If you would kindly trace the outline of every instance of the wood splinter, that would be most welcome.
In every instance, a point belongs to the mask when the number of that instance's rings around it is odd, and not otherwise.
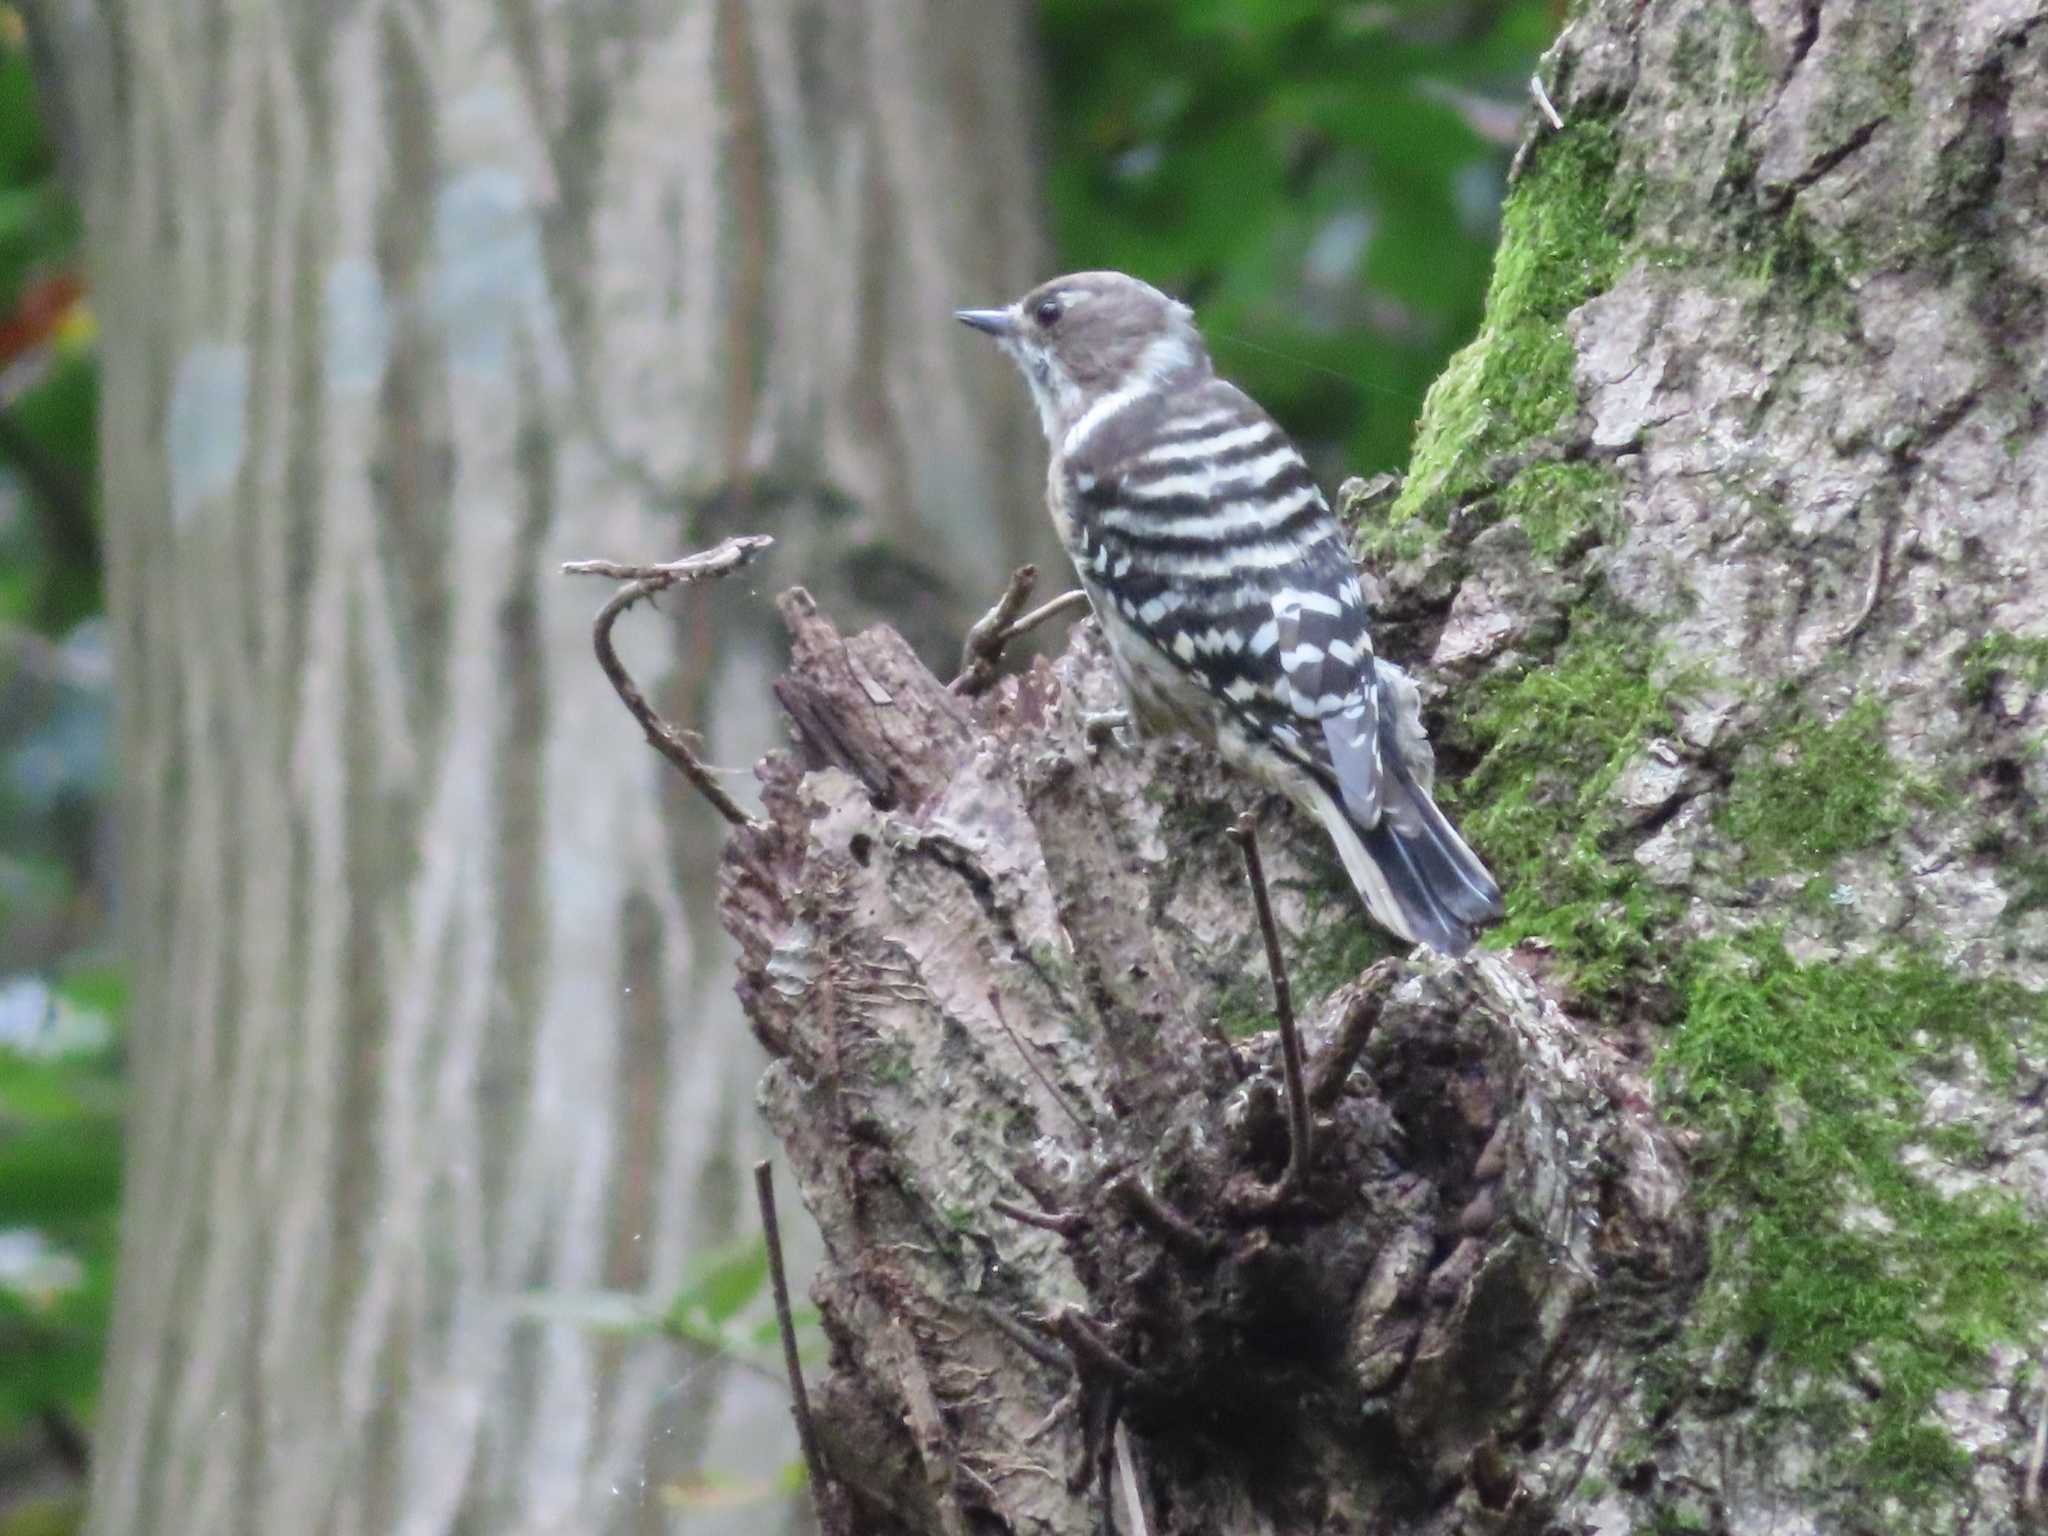
[[[561,568],[564,574],[595,575],[626,582],[600,610],[593,623],[593,641],[599,664],[652,746],[668,759],[731,826],[753,828],[759,825],[725,789],[691,748],[684,732],[663,719],[649,703],[618,657],[611,633],[618,617],[634,604],[676,585],[724,576],[746,564],[774,544],[772,538],[761,535],[731,536],[709,550],[661,564],[632,565],[603,560],[568,561]]]

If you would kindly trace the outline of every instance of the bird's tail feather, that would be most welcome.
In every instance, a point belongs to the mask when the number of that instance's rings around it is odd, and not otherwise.
[[[1373,919],[1402,937],[1455,957],[1468,952],[1482,928],[1504,915],[1499,889],[1480,861],[1396,755],[1382,758],[1384,773],[1381,813],[1375,825],[1360,829],[1336,797],[1318,786],[1315,809]]]

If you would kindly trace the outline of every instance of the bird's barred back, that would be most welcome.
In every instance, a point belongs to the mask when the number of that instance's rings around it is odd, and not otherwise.
[[[1299,452],[1262,408],[1235,387],[1210,375],[1179,389],[1136,394],[1112,411],[1084,418],[1058,447],[1051,484],[1077,566],[1096,598],[1251,729],[1293,759],[1354,789],[1344,797],[1369,825],[1378,812],[1374,664],[1364,598],[1338,526]]]

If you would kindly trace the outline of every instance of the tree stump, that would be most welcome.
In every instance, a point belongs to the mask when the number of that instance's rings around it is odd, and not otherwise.
[[[768,825],[737,836],[724,861],[724,913],[743,950],[741,993],[758,1036],[776,1056],[761,1097],[827,1240],[827,1264],[814,1289],[833,1351],[818,1410],[831,1464],[873,1531],[1089,1533],[1099,1529],[1101,1429],[1111,1399],[1132,1432],[1154,1530],[1373,1530],[1389,1518],[1447,1530],[1469,1510],[1530,1521],[1578,1482],[1615,1374],[1635,1371],[1699,1275],[1699,1233],[1685,1213],[1683,1164],[1627,1051],[1570,1017],[1514,957],[1382,962],[1315,997],[1307,1016],[1317,1155],[1299,1199],[1274,1209],[1264,1197],[1289,1155],[1276,1035],[1242,1031],[1266,989],[1252,898],[1223,826],[1248,789],[1180,746],[1091,740],[1083,717],[1115,703],[1115,683],[1092,624],[1066,650],[972,701],[948,692],[890,629],[842,637],[801,591],[783,598],[794,661],[780,687],[797,746],[763,766]],[[1261,808],[1276,906],[1291,950],[1342,901],[1315,832],[1276,801]]]

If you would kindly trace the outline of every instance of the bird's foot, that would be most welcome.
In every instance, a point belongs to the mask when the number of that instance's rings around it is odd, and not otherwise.
[[[1083,713],[1081,720],[1084,736],[1091,749],[1099,749],[1114,743],[1117,730],[1132,728],[1133,722],[1131,714],[1125,709]]]

